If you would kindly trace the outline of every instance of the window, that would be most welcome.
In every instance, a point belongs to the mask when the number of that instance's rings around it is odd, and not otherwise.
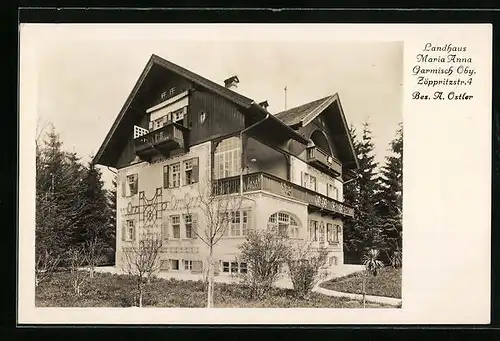
[[[126,196],[127,197],[132,196],[138,193],[138,174],[132,174],[127,176],[125,180],[122,184],[122,196]]]
[[[276,229],[279,234],[285,236],[296,238],[299,236],[299,225],[297,220],[291,214],[284,212],[279,212],[271,215],[268,221],[268,227]]]
[[[125,228],[122,231],[122,240],[127,241],[131,241],[135,240],[135,221],[133,220],[127,220],[125,224]]]
[[[173,86],[171,89],[170,87],[169,94],[170,96],[174,95],[176,90],[175,86],[174,88]]]
[[[339,242],[339,238],[340,226],[331,224],[332,223],[328,223],[327,226],[327,239],[330,244],[334,244]]]
[[[192,270],[193,268],[193,261],[191,260],[184,260],[184,270]]]
[[[176,215],[172,216],[171,217],[172,232],[173,238],[179,239],[180,237],[180,216]]]
[[[175,163],[177,164],[170,165],[169,168],[170,178],[169,187],[173,188],[181,186],[180,185],[180,163]]]
[[[250,228],[250,215],[248,211],[243,211],[243,215],[242,228],[241,232],[242,236],[246,236],[247,235]]]
[[[189,159],[182,162],[183,168],[183,179],[182,181],[183,185],[189,185],[198,182],[199,178],[199,160],[198,156],[193,158]],[[175,164],[164,166],[163,172],[163,176],[164,188],[175,188],[180,186],[181,182],[181,163],[175,163]]]
[[[251,228],[251,211],[236,211],[234,212],[230,212],[228,228],[226,230],[224,235],[232,237],[239,237],[246,236]],[[220,221],[222,222],[227,221],[225,217],[222,216]]]
[[[325,239],[325,230],[323,222],[321,222],[319,229],[319,241],[320,243],[324,243]]]
[[[318,221],[312,220],[310,220],[310,240],[313,241],[317,241],[318,239]]]
[[[171,259],[170,261],[171,265],[171,269],[174,270],[179,270],[179,260],[175,259]]]
[[[315,191],[316,191],[316,177],[313,176],[307,173],[303,173],[302,186],[312,190]]]
[[[234,176],[238,175],[240,171],[241,165],[241,146],[240,141],[238,137],[231,137],[220,142],[217,147],[214,153],[214,177],[217,179]]]
[[[230,229],[231,231],[230,235],[233,236],[239,236],[241,235],[240,226],[240,212],[238,211],[234,212],[231,212],[231,218],[232,216],[231,223],[231,227]]]
[[[223,261],[222,264],[222,272],[225,273],[234,274],[243,273],[247,273],[247,263],[243,262],[238,262],[232,261],[234,262]]]
[[[199,119],[201,124],[203,124],[205,122],[206,118],[206,113],[202,111],[201,113],[200,111],[200,114]]]
[[[185,115],[187,111],[187,107],[183,107],[183,108],[176,110],[172,112],[172,118],[173,122],[177,122],[183,120]]]
[[[161,100],[165,99],[167,96],[167,92],[165,91],[166,92],[162,92],[160,96]]]
[[[163,125],[163,118],[164,117],[160,118],[154,121],[154,129],[158,129],[162,127]]]
[[[185,220],[185,237],[188,238],[193,238],[192,221],[192,215],[190,214],[184,216]]]
[[[338,200],[338,189],[334,184],[330,183],[329,182],[327,189],[327,196],[335,199]]]
[[[313,176],[309,175],[309,186],[308,188],[314,191],[316,191],[316,178]]]

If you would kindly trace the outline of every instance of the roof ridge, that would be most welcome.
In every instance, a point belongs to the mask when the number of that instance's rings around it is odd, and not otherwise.
[[[312,104],[312,103],[321,101],[321,103],[323,103],[329,99],[333,98],[335,95],[336,94],[331,94],[333,95],[330,95],[316,99],[296,106],[286,110],[281,111],[275,114],[276,115],[288,112],[304,106]]]

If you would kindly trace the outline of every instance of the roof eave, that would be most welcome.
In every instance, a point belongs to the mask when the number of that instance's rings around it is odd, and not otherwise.
[[[289,126],[279,119],[270,113],[264,108],[256,103],[257,102],[252,102],[252,107],[255,107],[264,114],[269,116],[270,119],[276,122],[290,133],[291,137],[298,142],[305,144],[307,144],[309,140],[294,130]]]

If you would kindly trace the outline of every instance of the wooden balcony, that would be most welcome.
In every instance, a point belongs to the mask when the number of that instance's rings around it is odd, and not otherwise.
[[[298,185],[279,178],[270,174],[262,172],[246,174],[243,177],[243,192],[248,192],[260,190],[269,192],[302,201],[315,208],[350,217],[354,217],[354,209],[348,205]],[[239,193],[240,189],[240,177],[236,176],[212,181],[212,192],[216,195],[223,195]]]
[[[175,149],[184,148],[185,144],[185,135],[187,132],[187,128],[179,124],[171,122],[167,122],[164,126],[139,137],[135,139],[134,138],[135,152],[138,157],[149,162],[153,156],[161,155],[168,156],[169,152]]]
[[[339,160],[332,156],[327,154],[321,149],[315,146],[307,148],[307,162],[317,166],[329,173],[335,177],[342,174],[342,166]]]

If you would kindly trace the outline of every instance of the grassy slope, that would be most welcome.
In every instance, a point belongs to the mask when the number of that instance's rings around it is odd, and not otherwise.
[[[97,273],[95,278],[88,281],[82,289],[82,296],[76,297],[73,292],[67,273],[57,273],[52,279],[40,284],[36,291],[36,306],[43,307],[124,307],[133,305],[135,289],[129,276]],[[361,308],[360,302],[342,298],[328,297],[314,292],[308,300],[301,300],[294,297],[292,290],[282,289],[275,289],[270,297],[256,302],[246,297],[244,288],[240,285],[234,285],[216,283],[215,292],[215,307],[261,308],[278,307],[278,308],[297,307],[350,308]],[[144,306],[168,307],[205,307],[205,286],[203,282],[157,279],[151,283],[149,291],[144,297]],[[381,307],[383,306],[371,303],[370,307]]]
[[[402,269],[395,269],[388,267],[381,270],[379,274],[375,277],[372,276],[368,277],[366,291],[368,295],[383,296],[397,298],[401,298],[401,293]],[[362,277],[360,272],[343,277],[337,278],[321,284],[321,287],[341,292],[361,294],[362,292]]]

